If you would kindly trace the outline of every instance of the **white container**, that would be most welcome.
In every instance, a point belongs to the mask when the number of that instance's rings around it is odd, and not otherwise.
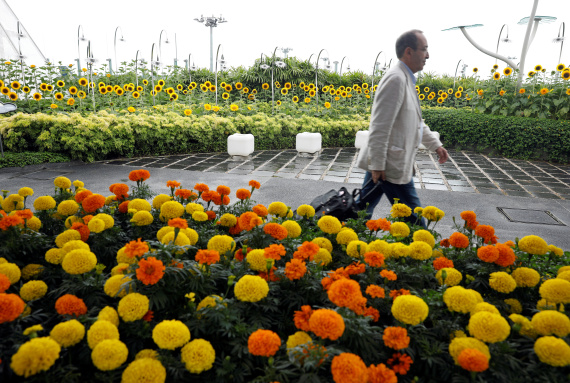
[[[303,132],[296,135],[296,150],[300,153],[315,153],[319,152],[322,148],[322,137],[320,133]]]
[[[355,144],[355,148],[361,149],[365,146],[366,146],[368,141],[369,131],[358,131],[356,134]]]
[[[246,157],[250,155],[254,152],[254,136],[251,134],[242,134],[236,133],[229,136],[227,140],[228,154],[231,156],[241,156]]]
[[[427,150],[427,148],[420,142],[419,146],[417,147],[420,149]],[[437,132],[433,131],[432,132],[437,138],[439,141],[440,136],[441,135]]]

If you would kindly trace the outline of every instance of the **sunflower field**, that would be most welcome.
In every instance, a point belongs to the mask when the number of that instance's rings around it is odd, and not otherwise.
[[[2,382],[289,382],[566,382],[570,376],[570,254],[532,234],[516,240],[497,239],[493,227],[478,222],[474,211],[459,212],[455,232],[445,239],[436,232],[437,223],[446,213],[432,205],[413,211],[427,221],[427,229],[410,222],[411,208],[395,203],[388,217],[375,220],[353,219],[343,222],[331,216],[318,216],[309,204],[292,208],[277,200],[266,207],[253,201],[261,183],[254,181],[235,191],[222,184],[214,188],[198,181],[192,188],[173,180],[165,181],[169,194],[156,194],[145,182],[152,174],[143,169],[129,172],[130,183],[111,183],[108,196],[92,192],[82,181],[56,177],[53,195],[34,196],[32,188],[24,187],[14,193],[2,190],[0,217],[0,378]]]

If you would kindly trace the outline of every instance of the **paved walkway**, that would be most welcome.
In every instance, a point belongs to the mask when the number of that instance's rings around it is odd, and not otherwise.
[[[464,151],[450,151],[451,160],[440,166],[434,154],[424,150],[419,152],[417,157],[415,182],[417,187],[422,189],[539,198],[570,200],[570,165],[555,165],[544,162],[516,160]],[[354,148],[326,148],[317,156],[301,156],[294,150],[270,150],[254,152],[248,160],[235,161],[225,153],[204,153],[103,161],[106,164],[195,171],[210,173],[221,173],[259,177],[276,177],[290,179],[302,179],[361,184],[364,177],[364,171],[355,166],[358,150]]]

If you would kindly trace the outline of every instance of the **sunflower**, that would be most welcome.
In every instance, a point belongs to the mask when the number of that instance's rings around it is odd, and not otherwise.
[[[246,94],[249,93],[249,88],[245,87],[244,87],[242,91],[242,93]]]
[[[341,96],[344,98],[346,98],[348,94],[346,91],[342,91],[344,92],[341,92]]]
[[[444,98],[441,97],[437,99],[437,102],[440,104],[444,102]]]
[[[291,84],[292,83],[288,82],[284,84],[284,86],[286,89],[290,89],[291,88]]]
[[[570,71],[565,71],[563,72],[562,72],[561,76],[563,80],[569,80],[570,78]]]
[[[309,92],[309,96],[312,97],[314,97],[316,94],[315,90],[310,90]],[[346,96],[342,96],[345,97],[346,97]],[[346,95],[346,91],[345,94]]]
[[[565,64],[561,63],[557,65],[556,69],[557,71],[561,71],[565,69],[565,67],[566,69]]]
[[[455,94],[456,99],[457,98],[460,98],[462,95],[463,94],[459,91],[458,90]]]
[[[41,83],[40,86],[40,90],[45,91],[47,91],[47,84],[43,83]],[[87,84],[87,80],[85,79],[80,79],[79,81],[80,85],[82,81],[80,80],[85,80],[85,85]]]
[[[303,82],[302,81],[299,85],[299,87],[304,88],[305,87],[305,83]]]
[[[124,94],[124,90],[121,88],[120,88],[116,89],[116,91],[117,95],[122,96]]]
[[[180,84],[179,84],[175,87],[180,91],[184,90],[183,89],[183,86]]]
[[[70,94],[75,95],[77,93],[78,89],[74,86],[73,86],[71,87],[70,87],[68,91],[69,91]]]
[[[243,86],[244,85],[240,82],[236,82],[238,83],[235,83],[235,87],[237,90],[241,90]]]
[[[281,86],[281,84],[277,81],[275,81],[274,85],[276,86],[274,87],[280,88]]]
[[[76,103],[75,102],[74,98],[71,98],[67,100],[67,104],[68,106],[72,106]]]
[[[280,100],[279,99],[276,103],[278,107],[279,106],[282,104]]]
[[[100,93],[103,94],[103,95],[107,93],[106,87],[100,87],[99,90]]]
[[[20,89],[21,85],[18,81],[14,81],[11,83],[11,87],[16,90]]]
[[[222,95],[222,97],[225,101],[226,100],[229,98],[229,93],[224,92]]]
[[[161,85],[159,86],[164,87],[165,83],[165,81],[161,79],[161,80],[158,81],[158,85]]]
[[[57,86],[61,88],[65,86],[65,82],[62,80],[58,80],[56,83]]]
[[[493,69],[496,70],[500,67],[496,64],[494,66],[493,64]]]
[[[505,93],[504,89],[503,91],[502,89],[499,93],[499,96],[503,96]]]
[[[507,67],[507,69],[506,67],[503,71],[503,73],[505,76],[509,76],[512,72],[512,69]]]
[[[16,93],[12,92],[10,92],[8,96],[11,99],[9,100],[16,101],[18,99],[18,95]]]
[[[570,88],[566,90],[566,95],[570,95]]]
[[[295,104],[296,103],[299,101],[299,98],[296,96],[294,96],[292,100]]]
[[[173,93],[170,98],[170,101],[174,101],[178,100],[179,97],[177,93]]]
[[[429,99],[427,100],[432,100],[435,96],[435,95],[433,92],[429,94],[427,98]]]
[[[140,93],[136,91],[132,93],[132,97],[136,99],[138,99],[140,97]]]
[[[54,88],[53,85],[49,84],[47,86],[47,91],[53,91]]]
[[[62,100],[64,97],[62,93],[58,92],[55,94],[55,98],[58,100]]]
[[[459,86],[458,89],[459,92],[463,92],[464,90],[465,89],[461,86]]]
[[[544,95],[548,93],[550,91],[546,88],[542,88],[540,91],[540,94]]]
[[[145,86],[148,85],[148,80],[144,79],[143,82],[143,83]]]
[[[26,86],[25,85],[22,89],[23,92],[25,93],[29,93],[31,91],[30,87]]]
[[[232,86],[229,84],[227,84],[224,86],[221,85],[221,87],[225,89],[227,91],[225,92],[230,92],[232,90]]]
[[[493,79],[495,80],[499,80],[501,76],[499,72],[495,72],[493,75]]]
[[[527,75],[529,76],[527,77],[532,77],[537,73],[533,71],[529,71]]]
[[[521,94],[525,94],[526,90],[524,88],[520,88],[518,93]]]
[[[262,89],[266,90],[269,89],[269,84],[267,83],[263,83],[262,85]]]
[[[442,92],[441,97],[441,98],[446,99],[448,98],[448,96],[446,92]]]
[[[8,95],[10,93],[10,89],[7,87],[0,87],[0,92],[5,95]]]
[[[451,88],[450,87],[447,91],[448,94],[453,94],[454,92],[455,91]]]
[[[237,111],[239,109],[238,105],[234,104],[233,103],[230,107],[230,110],[233,111]]]
[[[541,71],[543,69],[541,65],[537,65],[534,67],[534,71],[537,72]]]
[[[83,99],[85,98],[87,94],[85,94],[87,93],[83,91],[79,91],[78,94],[78,98]]]
[[[304,99],[304,102],[308,104],[309,102],[310,104],[311,99],[308,97]]]
[[[52,109],[57,109],[58,107],[58,105],[56,104],[51,104],[50,107]]]
[[[216,87],[215,85],[211,85],[209,88],[209,89],[211,92],[215,92],[216,91]]]
[[[136,89],[137,92],[142,92],[143,91],[143,87],[141,86],[137,86]]]
[[[255,94],[251,93],[253,94],[249,94],[248,97],[249,100],[254,100],[255,98]]]
[[[327,109],[331,107],[331,104],[329,102],[325,102],[324,106],[326,107],[324,108],[328,108]]]
[[[473,73],[477,73],[478,72],[478,68],[476,67],[473,68]]]
[[[113,86],[109,85],[107,87],[106,85],[106,90],[108,93],[112,93],[114,90]]]
[[[42,99],[42,95],[41,94],[36,92],[37,93],[34,93],[32,97],[33,97],[34,100],[39,101]]]
[[[420,100],[424,100],[425,99],[425,95],[424,94],[420,94],[419,97]]]
[[[281,88],[281,94],[283,95],[287,95],[288,91],[288,90],[287,88],[283,88],[282,90]]]

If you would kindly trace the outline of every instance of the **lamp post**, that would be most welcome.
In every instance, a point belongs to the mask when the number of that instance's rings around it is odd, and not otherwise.
[[[286,48],[280,48],[280,49],[285,56],[285,58],[288,58],[288,52],[292,51],[293,49],[288,47]]]
[[[174,67],[177,67],[177,35],[175,32],[175,52]]]
[[[328,50],[324,49],[321,49],[317,57],[315,72],[315,83],[316,99],[317,113],[318,111],[318,102],[319,98],[318,81],[318,76],[319,62],[320,56],[323,51],[326,51],[327,55],[327,61],[330,56]],[[327,63],[326,67],[324,68],[329,69],[330,69],[330,64]]]
[[[93,65],[96,61],[96,60],[91,49],[91,44],[89,39],[87,46],[87,49],[86,62],[89,69],[89,81],[88,86],[91,87],[92,91],[93,109],[94,113],[96,111],[95,102],[95,86],[92,86],[93,82]]]
[[[271,66],[267,66],[269,65],[263,63],[263,58],[264,54],[262,52],[260,68],[264,70],[269,69],[271,69],[271,79],[272,99],[272,115],[274,112],[274,67],[276,66],[280,68],[282,68],[286,67],[286,64],[282,61],[275,61],[275,57],[276,51],[279,47],[276,47],[273,53],[271,64]]]
[[[86,39],[84,35],[82,26],[80,25],[79,24],[78,31],[77,43],[78,47],[78,57],[77,61],[78,65],[78,77],[79,75],[80,77],[82,68],[81,63],[80,44],[81,41],[86,41]],[[81,31],[81,36],[80,34]]]
[[[218,23],[224,23],[228,21],[225,19],[220,15],[220,17],[218,18],[213,16],[204,18],[202,14],[200,19],[196,18],[194,20],[201,23],[206,23],[204,24],[206,27],[210,27],[210,71],[213,71],[213,27],[217,27]]]
[[[558,63],[561,63],[561,58],[563,47],[564,40],[565,36],[565,24],[566,23],[562,22],[559,28],[558,36],[552,41],[555,43],[560,43],[561,45]]]
[[[151,49],[151,79],[152,91],[151,91],[153,98],[153,107],[155,104],[155,95],[156,93],[154,87],[154,66],[160,66],[160,59],[157,55],[155,62],[154,55],[154,51],[155,43],[153,43]]]
[[[24,74],[23,63],[24,55],[22,54],[21,47],[21,38],[25,36],[24,35],[22,31],[21,22],[17,20],[17,26],[18,46],[18,57],[20,62],[21,70],[21,77],[22,83],[24,80]]]
[[[509,32],[508,25],[506,24],[504,24],[501,28],[498,38],[497,43],[496,51],[496,55],[498,55],[499,45],[501,41],[508,43],[512,42],[512,40],[510,40],[508,36]],[[505,26],[506,28],[506,37],[503,39],[501,39],[501,35]],[[497,64],[497,59],[496,57],[495,64]]]
[[[345,59],[348,57],[346,56],[345,55],[341,61],[340,70],[339,75],[342,75],[343,64]],[[350,64],[348,64],[347,67],[347,71],[350,71]],[[350,61],[349,59],[348,61]]]
[[[168,44],[170,43],[168,39],[168,36],[166,31],[165,30],[161,30],[159,37],[159,50],[158,55],[159,53],[159,58],[161,58],[163,57],[162,52],[162,34],[164,33],[166,34],[166,38],[165,43]]]
[[[116,70],[119,67],[117,59],[117,33],[119,29],[121,30],[121,34],[120,41],[122,42],[126,41],[124,38],[123,34],[122,29],[119,25],[117,28],[116,26],[114,37],[114,53],[115,65],[117,66]],[[111,68],[111,62],[110,64],[110,70]]]
[[[226,68],[226,62],[222,53],[221,57],[219,59],[218,57],[220,53],[220,49],[222,48],[222,44],[219,44],[217,50],[216,56],[215,77],[215,89],[216,87],[215,94],[215,98],[216,106],[218,103],[218,90],[217,81],[218,65],[218,61],[221,65],[221,70],[225,70]]]
[[[185,64],[186,64],[186,68],[188,71],[189,77],[189,81],[192,82],[191,77],[191,71],[197,70],[195,64],[191,63],[191,54],[189,54],[188,57],[188,59],[184,60]]]
[[[454,88],[455,90],[455,84],[457,73],[457,72],[459,65],[462,61],[462,59],[460,59],[457,64],[456,69],[454,76],[453,90]],[[464,68],[466,67],[464,64]],[[464,73],[464,70],[463,71]]]
[[[138,68],[139,60],[138,58],[140,50],[137,50],[135,60],[135,70],[136,86],[138,89]],[[141,57],[140,62],[142,65],[146,64],[146,62]]]

